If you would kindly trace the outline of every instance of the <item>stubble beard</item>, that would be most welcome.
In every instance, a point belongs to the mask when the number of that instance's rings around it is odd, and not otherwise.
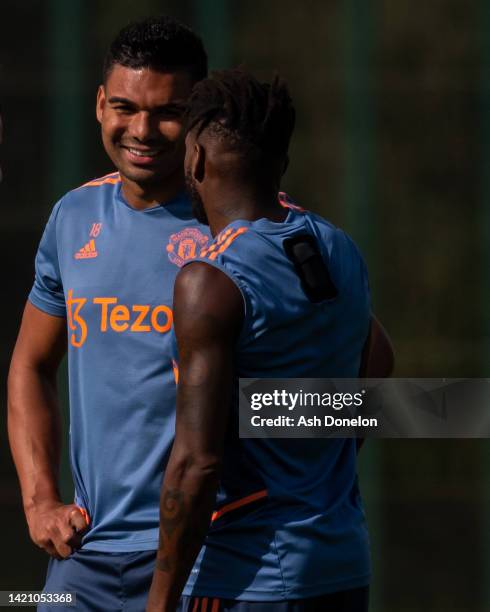
[[[209,222],[207,217],[202,199],[198,191],[196,186],[195,181],[188,169],[185,173],[185,184],[187,193],[191,201],[192,207],[192,211],[193,215],[197,221],[201,224],[209,226]]]

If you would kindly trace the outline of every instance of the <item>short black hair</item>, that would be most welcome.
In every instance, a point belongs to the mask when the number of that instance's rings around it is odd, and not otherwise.
[[[201,40],[192,30],[170,16],[148,17],[141,21],[131,23],[120,31],[110,46],[105,58],[103,68],[103,80],[106,81],[115,64],[134,69],[149,68],[165,72],[172,72],[176,70],[182,70],[189,72],[194,82],[207,77],[208,64],[207,55]]]
[[[186,127],[188,131],[196,127],[198,135],[205,130],[226,141],[233,148],[244,151],[256,150],[260,156],[275,157],[286,156],[295,121],[295,112],[286,82],[276,76],[271,84],[259,82],[255,77],[243,69],[236,69],[213,72],[210,77],[201,81],[194,86],[186,114]]]

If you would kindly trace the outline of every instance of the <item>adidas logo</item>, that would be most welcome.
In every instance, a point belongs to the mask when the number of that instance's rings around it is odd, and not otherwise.
[[[83,259],[94,258],[98,256],[98,253],[96,249],[94,239],[91,239],[87,244],[76,252],[74,256],[75,259]]]

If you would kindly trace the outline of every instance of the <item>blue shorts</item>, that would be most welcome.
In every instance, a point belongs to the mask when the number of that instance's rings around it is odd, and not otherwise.
[[[50,559],[44,592],[71,592],[76,594],[76,606],[53,606],[42,604],[38,606],[38,612],[114,612],[118,611],[131,612],[144,612],[155,564],[155,551],[124,553],[113,553],[78,550],[65,560]],[[183,597],[180,603],[179,612],[368,612],[368,586],[308,599],[272,602],[248,602],[207,597]]]
[[[155,551],[124,553],[95,552],[82,549],[74,552],[71,556],[63,560],[50,559],[44,591],[53,593],[60,592],[76,593],[76,606],[52,606],[42,604],[38,606],[38,612],[114,612],[123,610],[129,612],[144,612],[155,563]]]
[[[368,612],[369,587],[367,586],[307,599],[270,602],[251,602],[205,597],[182,597],[179,612]]]

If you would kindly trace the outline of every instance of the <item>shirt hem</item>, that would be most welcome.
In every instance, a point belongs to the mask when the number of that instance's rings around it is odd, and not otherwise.
[[[158,550],[158,542],[153,539],[151,540],[144,540],[127,543],[94,542],[89,542],[82,545],[82,550],[90,550],[100,552],[141,552],[154,550]]]
[[[371,573],[360,576],[319,585],[315,585],[285,588],[280,592],[268,590],[248,589],[237,595],[238,589],[224,589],[220,587],[213,589],[204,589],[191,587],[187,587],[182,591],[185,596],[231,599],[239,601],[255,601],[253,602],[265,601],[269,602],[311,598],[336,592],[346,590],[368,586],[371,578]]]

